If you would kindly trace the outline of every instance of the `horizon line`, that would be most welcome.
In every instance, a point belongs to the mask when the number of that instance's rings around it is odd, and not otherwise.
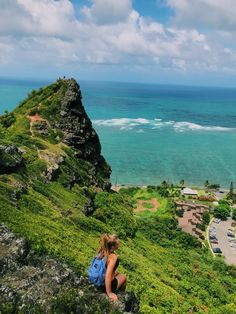
[[[236,86],[216,85],[209,85],[193,84],[179,83],[172,83],[162,82],[164,83],[156,82],[145,82],[131,81],[109,80],[104,80],[84,79],[80,79],[76,76],[66,76],[65,75],[66,79],[74,78],[78,83],[81,82],[85,82],[106,83],[115,83],[126,84],[147,85],[168,86],[179,87],[183,87],[204,88],[210,88],[231,89],[236,89]],[[0,76],[0,81],[2,80],[6,80],[13,81],[13,80],[21,82],[33,82],[35,83],[40,82],[50,84],[50,82],[54,82],[58,79],[63,77],[64,76],[50,77],[38,77],[38,78],[30,76],[23,77],[11,76]]]

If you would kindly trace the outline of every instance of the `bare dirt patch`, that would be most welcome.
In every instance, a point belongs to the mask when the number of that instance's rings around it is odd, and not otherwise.
[[[28,117],[30,121],[30,128],[31,136],[34,136],[33,128],[33,124],[38,122],[39,121],[45,121],[47,125],[48,123],[48,121],[47,120],[42,118],[37,112],[36,114],[32,116],[28,116]]]
[[[36,114],[32,116],[28,116],[31,122],[40,121],[45,121],[45,119],[43,119],[37,112]]]
[[[134,212],[140,212],[146,210],[152,211],[156,211],[159,208],[160,204],[156,198],[153,198],[149,200],[138,200],[137,202],[137,206],[134,210]],[[148,206],[150,203],[152,207],[150,208],[148,208]]]

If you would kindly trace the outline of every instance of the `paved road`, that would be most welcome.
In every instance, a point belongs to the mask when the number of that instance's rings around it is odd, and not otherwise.
[[[219,247],[222,251],[222,253],[225,257],[225,261],[228,265],[232,265],[232,264],[236,265],[236,248],[230,247],[230,242],[228,241],[227,232],[228,228],[232,228],[231,226],[232,220],[230,219],[226,221],[222,221],[218,224],[212,222],[211,226],[215,226],[216,228],[216,236],[218,240],[219,243],[217,244],[212,244],[211,242],[212,248],[214,248]]]

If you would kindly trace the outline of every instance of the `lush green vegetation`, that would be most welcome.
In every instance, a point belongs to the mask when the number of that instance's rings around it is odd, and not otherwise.
[[[126,237],[128,236],[132,238],[134,237],[137,230],[137,225],[136,220],[133,214],[132,208],[129,201],[121,195],[116,193],[101,192],[96,195],[95,204],[97,208],[93,216],[102,221],[107,225],[115,226],[116,232],[120,237]]]
[[[220,188],[220,184],[216,183],[210,183],[207,179],[204,184],[205,187],[209,189],[219,189]]]
[[[205,211],[202,216],[203,223],[206,225],[208,225],[210,221],[210,213],[207,211]]]
[[[119,194],[130,197],[129,198],[130,202],[133,206],[136,209],[138,200],[142,200],[146,202],[144,202],[144,207],[148,209],[152,209],[154,207],[153,206],[149,201],[156,198],[158,201],[158,209],[156,213],[158,215],[160,215],[165,212],[168,205],[168,198],[162,196],[159,192],[159,187],[151,186],[150,186],[146,188],[148,189],[142,189],[138,187],[136,187],[124,188],[120,189]]]
[[[13,202],[7,200],[13,191],[2,183],[0,188],[5,189],[5,198],[1,192],[0,202],[5,209],[0,211],[1,220],[11,227],[16,232],[29,238],[34,248],[40,253],[46,252],[54,255],[66,261],[80,272],[85,274],[90,261],[96,250],[100,233],[108,232],[117,232],[123,236],[122,243],[119,253],[121,260],[121,271],[126,271],[129,279],[128,288],[134,290],[141,302],[141,313],[223,313],[235,313],[236,268],[227,266],[219,260],[213,260],[209,253],[194,237],[179,231],[176,220],[173,215],[173,207],[169,201],[165,213],[160,214],[145,212],[134,217],[130,212],[131,208],[127,197],[114,193],[110,194],[102,193],[97,195],[97,201],[99,209],[103,208],[107,215],[113,215],[114,205],[116,209],[117,221],[107,219],[105,222],[101,222],[94,217],[86,217],[81,211],[82,206],[86,199],[80,189],[68,190],[55,183],[49,184],[47,190],[42,193],[33,189],[22,195],[18,203],[19,208],[14,207]],[[137,230],[135,236],[127,237],[127,226],[123,217],[124,211],[124,203],[129,209],[129,216],[132,222],[137,224]],[[62,300],[67,298],[61,296],[59,305],[63,308]]]
[[[221,200],[220,202],[219,200],[219,205],[214,208],[214,217],[219,218],[223,220],[227,220],[227,218],[230,214],[231,210],[230,207],[229,202],[225,200]]]
[[[120,193],[106,192],[90,184],[89,172],[92,164],[80,158],[75,158],[74,150],[59,142],[52,142],[48,137],[31,136],[28,115],[40,112],[46,118],[50,119],[59,100],[58,95],[65,90],[65,82],[57,82],[51,86],[32,93],[14,112],[15,119],[10,126],[2,124],[2,143],[14,143],[24,150],[25,167],[13,173],[0,175],[0,220],[21,236],[27,237],[38,254],[47,253],[65,261],[76,269],[78,273],[85,275],[90,262],[96,251],[101,233],[116,232],[121,236],[121,246],[118,253],[120,257],[120,272],[126,271],[128,278],[128,289],[133,290],[140,301],[140,312],[148,314],[172,313],[179,314],[189,313],[236,314],[236,268],[225,265],[221,258],[213,259],[209,251],[195,238],[179,230],[175,213],[175,208],[171,198],[175,198],[179,192],[178,188],[168,187],[168,197],[166,197],[164,182],[161,188],[151,187],[144,189],[135,188],[121,189]],[[39,158],[39,152],[43,156],[53,154],[57,156],[63,156],[64,160],[54,180],[46,181],[42,175],[48,164],[48,158]],[[74,293],[65,296],[62,292],[54,302],[54,308],[57,313],[64,313],[66,304],[73,313],[74,306],[73,301]],[[156,197],[159,203],[158,210],[154,212],[146,211],[134,214],[133,210],[140,199],[148,201]],[[89,294],[84,296],[83,302],[89,304]],[[50,99],[54,99],[53,107],[46,109],[50,104]],[[94,210],[88,215],[87,210],[90,206]],[[55,98],[53,93],[58,93]]]

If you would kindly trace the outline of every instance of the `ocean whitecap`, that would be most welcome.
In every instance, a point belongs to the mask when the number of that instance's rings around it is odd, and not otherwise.
[[[187,122],[176,122],[173,126],[176,131],[184,131],[189,130],[193,131],[197,130],[202,131],[221,131],[219,132],[225,131],[223,132],[230,131],[234,131],[236,130],[235,128],[231,128],[216,126],[203,126],[198,124]]]
[[[221,132],[232,131],[236,131],[236,128],[230,128],[218,126],[205,126],[198,124],[190,122],[184,121],[177,122],[172,120],[163,121],[162,119],[156,118],[152,120],[149,120],[145,118],[113,118],[115,119],[94,120],[92,121],[94,125],[101,126],[112,127],[116,127],[122,130],[128,131],[134,129],[135,131],[140,130],[139,133],[143,132],[140,128],[146,127],[152,130],[165,128],[172,129],[177,132],[196,131],[214,131]]]
[[[92,121],[94,125],[103,126],[135,126],[147,124],[150,124],[150,120],[148,120],[144,118],[138,118],[134,119],[130,118],[113,118],[115,119],[98,120],[94,120]]]

